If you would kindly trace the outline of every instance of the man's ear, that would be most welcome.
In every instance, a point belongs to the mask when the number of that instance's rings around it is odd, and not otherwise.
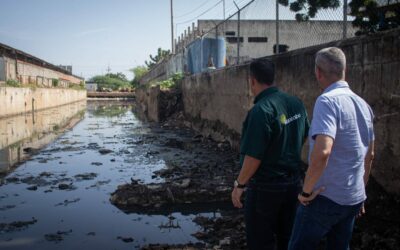
[[[250,76],[250,82],[251,86],[254,86],[256,82],[255,78],[252,76]]]
[[[317,80],[319,81],[319,80],[321,76],[321,71],[319,67],[317,66],[315,66],[315,75]]]

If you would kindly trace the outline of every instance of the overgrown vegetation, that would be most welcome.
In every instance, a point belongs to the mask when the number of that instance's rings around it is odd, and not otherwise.
[[[111,73],[107,73],[109,74],[102,75],[98,75],[91,78],[90,81],[91,82],[97,83],[99,88],[105,89],[118,90],[125,89],[129,89],[131,88],[131,84],[123,73],[115,73],[117,74]]]
[[[134,75],[134,77],[132,81],[131,80],[131,85],[135,88],[139,86],[139,80],[149,71],[148,67],[141,65],[143,66],[138,66],[134,68],[130,69],[130,70]]]
[[[161,89],[171,89],[178,88],[183,78],[183,73],[175,73],[173,76],[167,79],[162,81],[150,82],[150,83],[146,85],[146,87],[150,87],[159,85]]]
[[[83,83],[78,84],[80,85],[76,84],[70,84],[69,87],[70,89],[81,90],[86,90],[86,89]]]
[[[170,55],[171,54],[170,50],[163,50],[162,48],[158,48],[157,53],[155,56],[151,55],[149,55],[150,59],[149,61],[145,61],[145,65],[146,64],[148,68],[151,68],[159,62]]]
[[[6,82],[6,86],[13,87],[21,87],[22,85],[19,81],[15,80],[7,80]]]
[[[52,79],[52,86],[54,87],[58,87],[59,85],[59,80],[57,79]]]

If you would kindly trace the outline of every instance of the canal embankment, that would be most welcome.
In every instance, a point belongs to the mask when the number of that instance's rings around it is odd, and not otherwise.
[[[0,118],[38,111],[80,101],[86,99],[86,90],[84,90],[84,78],[72,74],[72,66],[57,66],[43,60],[20,50],[0,43]]]
[[[60,88],[43,88],[21,87],[0,87],[0,118],[3,118],[26,113],[30,113],[46,109],[86,100],[86,90],[80,90]]]
[[[346,78],[353,91],[365,99],[373,109],[375,116],[375,126],[376,146],[375,163],[371,174],[385,190],[391,193],[400,195],[400,153],[400,141],[396,135],[400,118],[400,89],[400,29],[358,37],[292,51],[268,57],[276,63],[276,83],[281,89],[299,97],[305,104],[311,120],[313,107],[320,90],[314,76],[314,57],[316,52],[325,47],[334,46],[341,47],[347,56],[347,65]],[[246,114],[251,107],[253,98],[248,81],[248,63],[233,66],[184,77],[181,87],[184,117],[193,129],[205,136],[210,136],[216,140],[228,140],[233,148],[238,148],[242,124]],[[153,121],[159,117],[160,93],[164,92],[154,87],[137,92],[137,104]],[[303,152],[303,160],[307,163],[308,145],[305,145]]]
[[[302,99],[305,104],[311,120],[313,106],[320,91],[314,75],[314,58],[317,51],[325,47],[334,46],[342,48],[347,56],[347,65],[346,78],[353,90],[370,104],[375,114],[376,153],[371,180],[367,187],[366,215],[356,221],[352,244],[352,249],[398,249],[400,245],[400,221],[395,218],[400,218],[400,156],[399,152],[400,142],[396,132],[400,123],[400,91],[400,29],[339,41],[297,50],[269,57],[276,65],[276,82],[280,88]],[[251,108],[253,99],[248,82],[248,64],[241,64],[185,77],[177,92],[181,96],[182,104],[171,120],[180,121],[182,126],[191,128],[205,138],[211,138],[220,143],[228,142],[233,149],[238,149],[242,123],[248,110]],[[243,216],[237,213],[223,213],[220,218],[197,220],[203,227],[204,231],[196,235],[207,243],[209,248],[236,249],[245,248]],[[187,189],[190,194],[191,185],[178,191],[168,186],[155,187],[149,186],[144,187],[133,182],[120,187],[131,193],[124,198],[125,202],[142,191],[157,200],[161,199],[163,203],[170,204],[176,191],[178,203],[186,200],[190,203],[196,201],[196,195],[182,199],[180,194]],[[137,105],[151,121],[160,121],[160,96],[164,91],[153,86],[137,92]],[[179,245],[156,245],[146,249],[180,249],[186,247]],[[307,162],[308,145],[304,145],[303,160]],[[132,207],[141,200],[131,199]],[[164,196],[159,195],[160,190],[168,190],[172,192],[164,192]],[[185,245],[195,249],[203,249],[194,245]],[[188,183],[177,181],[178,186]],[[181,172],[171,170],[170,175]],[[205,168],[213,172],[218,170]],[[122,191],[118,189],[115,195]],[[112,196],[112,201],[117,200]]]

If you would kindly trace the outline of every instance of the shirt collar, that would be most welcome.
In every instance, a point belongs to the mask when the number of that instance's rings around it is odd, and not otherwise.
[[[257,102],[265,97],[278,91],[278,88],[275,86],[271,87],[270,87],[264,90],[257,95],[254,100],[254,104],[258,103]]]
[[[325,93],[338,88],[349,88],[349,86],[347,82],[345,81],[338,81],[336,82],[335,82],[328,86],[323,92],[324,93]]]

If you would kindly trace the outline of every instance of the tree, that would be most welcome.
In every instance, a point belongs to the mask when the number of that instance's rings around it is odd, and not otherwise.
[[[113,73],[107,73],[105,76],[112,78],[121,80],[122,81],[126,81],[127,83],[128,79],[127,78],[123,73],[119,72],[115,74]]]
[[[119,73],[113,74],[114,73],[109,73],[105,75],[98,75],[93,77],[88,81],[97,83],[99,88],[109,88],[113,90],[118,90],[122,88],[129,88],[130,86],[129,82],[126,77],[123,73]]]
[[[141,65],[143,66],[138,66],[131,69],[130,70],[134,75],[134,77],[132,81],[131,82],[132,86],[134,86],[134,87],[139,85],[139,81],[148,71],[149,70],[148,67]]]
[[[390,11],[377,8],[377,4],[376,0],[352,0],[349,5],[351,15],[356,18],[352,21],[353,26],[360,28],[360,32],[356,33],[356,35],[397,27],[400,25],[400,7],[394,7]],[[295,17],[297,21],[307,21],[315,17],[318,11],[322,9],[337,9],[341,4],[341,0],[296,0],[289,4],[289,0],[279,0],[279,3],[284,6],[289,6],[290,10],[296,13]],[[387,13],[390,13],[390,18],[387,18]]]
[[[170,50],[163,50],[162,48],[158,48],[157,53],[158,54],[154,56],[150,55],[149,54],[150,59],[148,62],[146,59],[145,64],[148,65],[146,66],[150,68],[152,67],[163,59],[169,56],[170,54]]]
[[[284,6],[289,6],[290,10],[297,13],[295,16],[297,21],[307,21],[311,18],[314,18],[319,10],[324,9],[335,9],[339,7],[340,5],[340,1],[338,0],[296,0],[289,5],[289,0],[279,0],[279,3]]]
[[[383,8],[378,8],[378,3],[374,0],[352,0],[349,5],[351,9],[351,15],[355,17],[353,21],[353,25],[360,28],[359,34],[374,32],[393,28],[397,28],[400,24],[400,5]]]

